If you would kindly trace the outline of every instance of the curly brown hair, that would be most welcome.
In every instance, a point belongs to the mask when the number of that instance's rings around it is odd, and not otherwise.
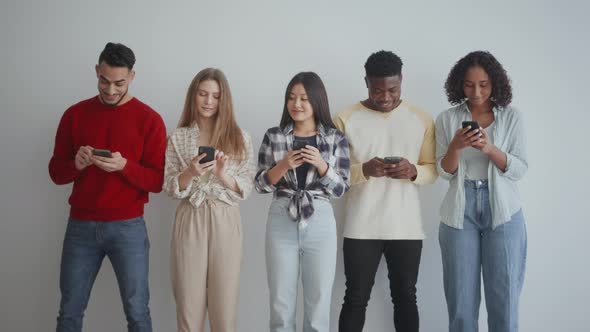
[[[503,67],[489,51],[474,51],[461,58],[453,67],[450,72],[444,86],[448,101],[453,105],[463,103],[466,97],[463,90],[464,78],[468,69],[474,66],[479,66],[483,68],[489,77],[492,84],[492,92],[490,99],[495,106],[504,107],[508,106],[512,100],[512,89],[508,75]]]

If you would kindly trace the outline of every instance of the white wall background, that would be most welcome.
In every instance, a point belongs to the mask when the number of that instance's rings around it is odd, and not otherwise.
[[[514,104],[524,112],[527,126],[530,170],[520,185],[524,198],[529,237],[527,277],[521,303],[521,331],[587,331],[590,320],[588,306],[590,269],[586,253],[590,230],[587,204],[589,184],[587,146],[588,108],[581,102],[588,94],[588,2],[572,1],[558,5],[553,1],[419,1],[291,2],[160,1],[56,1],[4,0],[0,5],[0,153],[0,331],[53,331],[59,302],[58,284],[60,253],[68,212],[67,198],[72,187],[53,185],[46,171],[58,122],[66,107],[96,94],[95,62],[107,41],[121,41],[137,52],[136,77],[131,92],[161,113],[170,132],[176,126],[189,82],[200,69],[211,65],[225,70],[232,88],[239,122],[259,144],[266,129],[279,123],[285,86],[294,73],[305,70],[317,71],[327,86],[333,113],[367,96],[363,81],[363,64],[369,54],[381,48],[399,53],[404,62],[403,98],[422,106],[434,117],[447,106],[442,87],[451,65],[470,50],[490,49],[505,66],[514,83]],[[239,331],[267,331],[268,307],[264,252],[265,217],[271,196],[254,195],[242,205],[245,250],[238,318]],[[146,212],[151,241],[151,308],[155,332],[175,330],[175,310],[169,279],[169,241],[176,202],[161,194],[152,196]],[[448,185],[441,180],[423,190],[423,212],[427,231],[418,287],[422,331],[443,331],[447,323],[437,231],[439,203]],[[95,285],[85,320],[85,331],[124,331],[125,323],[112,268],[106,259]],[[386,269],[381,265],[369,306],[365,331],[393,331]],[[344,291],[342,259],[339,253],[332,308],[332,331],[336,331],[337,320]],[[481,326],[485,326],[485,310],[482,305]]]

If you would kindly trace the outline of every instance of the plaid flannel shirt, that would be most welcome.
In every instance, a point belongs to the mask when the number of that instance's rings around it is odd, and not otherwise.
[[[313,199],[320,199],[329,200],[330,197],[341,198],[350,187],[350,172],[349,147],[345,135],[339,130],[318,125],[317,140],[317,147],[322,157],[328,163],[328,170],[324,176],[320,177],[315,167],[311,166],[307,172],[305,189],[301,190],[298,186],[296,173],[295,169],[289,169],[285,175],[274,185],[270,183],[266,173],[288,154],[293,149],[293,124],[289,124],[284,128],[274,127],[267,130],[263,139],[258,156],[258,169],[255,179],[255,189],[260,193],[274,193],[274,197],[286,197],[290,199],[288,210],[290,218],[300,222],[300,227],[305,227],[308,220],[314,212]]]

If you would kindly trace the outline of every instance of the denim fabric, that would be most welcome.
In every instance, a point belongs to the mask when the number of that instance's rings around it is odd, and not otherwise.
[[[442,257],[445,295],[447,302],[449,318],[449,332],[478,332],[478,321],[482,275],[483,279],[488,319],[489,332],[518,332],[518,308],[519,298],[524,279],[527,244],[526,228],[522,211],[520,210],[512,216],[511,220],[493,229],[488,187],[487,181],[479,180],[467,180],[464,185],[466,199],[463,229],[453,228],[441,222],[439,230],[439,239]]]
[[[57,328],[57,332],[82,331],[82,323],[84,312],[87,307],[91,290],[97,274],[106,255],[111,261],[118,283],[124,310],[128,325],[128,331],[139,332],[152,332],[151,318],[148,305],[149,297],[148,271],[149,267],[149,243],[146,226],[143,217],[133,219],[105,222],[85,221],[70,219],[68,223],[63,245],[60,280],[61,300]]]
[[[330,311],[332,291],[336,265],[337,245],[336,225],[331,204],[323,200],[314,201],[315,212],[311,217],[307,227],[299,227],[289,216],[287,210],[289,203],[289,198],[280,198],[272,201],[269,213],[266,234],[266,258],[267,272],[270,294],[270,332],[296,332],[296,311],[298,284],[300,273],[303,290],[303,305],[304,309],[303,332],[321,332],[330,331]]]

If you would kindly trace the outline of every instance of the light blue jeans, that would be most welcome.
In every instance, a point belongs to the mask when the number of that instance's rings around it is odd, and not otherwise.
[[[267,274],[270,293],[270,332],[296,332],[296,309],[299,277],[300,272],[303,290],[303,305],[304,309],[303,332],[317,331],[322,332],[329,332],[332,288],[335,274],[337,250],[337,237],[336,226],[332,207],[329,202],[321,200],[313,200],[315,211],[305,228],[300,229],[298,223],[290,219],[287,213],[288,198],[280,198],[272,201],[268,217],[266,233],[266,258]]]
[[[527,244],[526,229],[522,209],[514,214],[509,222],[492,229],[492,216],[489,201],[488,182],[483,180],[477,181],[465,180],[466,202],[463,229],[456,229],[441,223],[439,230],[439,241],[441,249],[444,279],[444,287],[449,317],[449,332],[478,332],[478,319],[481,294],[481,280],[483,276],[486,305],[488,316],[488,332],[518,332],[518,310],[519,298],[524,279]]]

